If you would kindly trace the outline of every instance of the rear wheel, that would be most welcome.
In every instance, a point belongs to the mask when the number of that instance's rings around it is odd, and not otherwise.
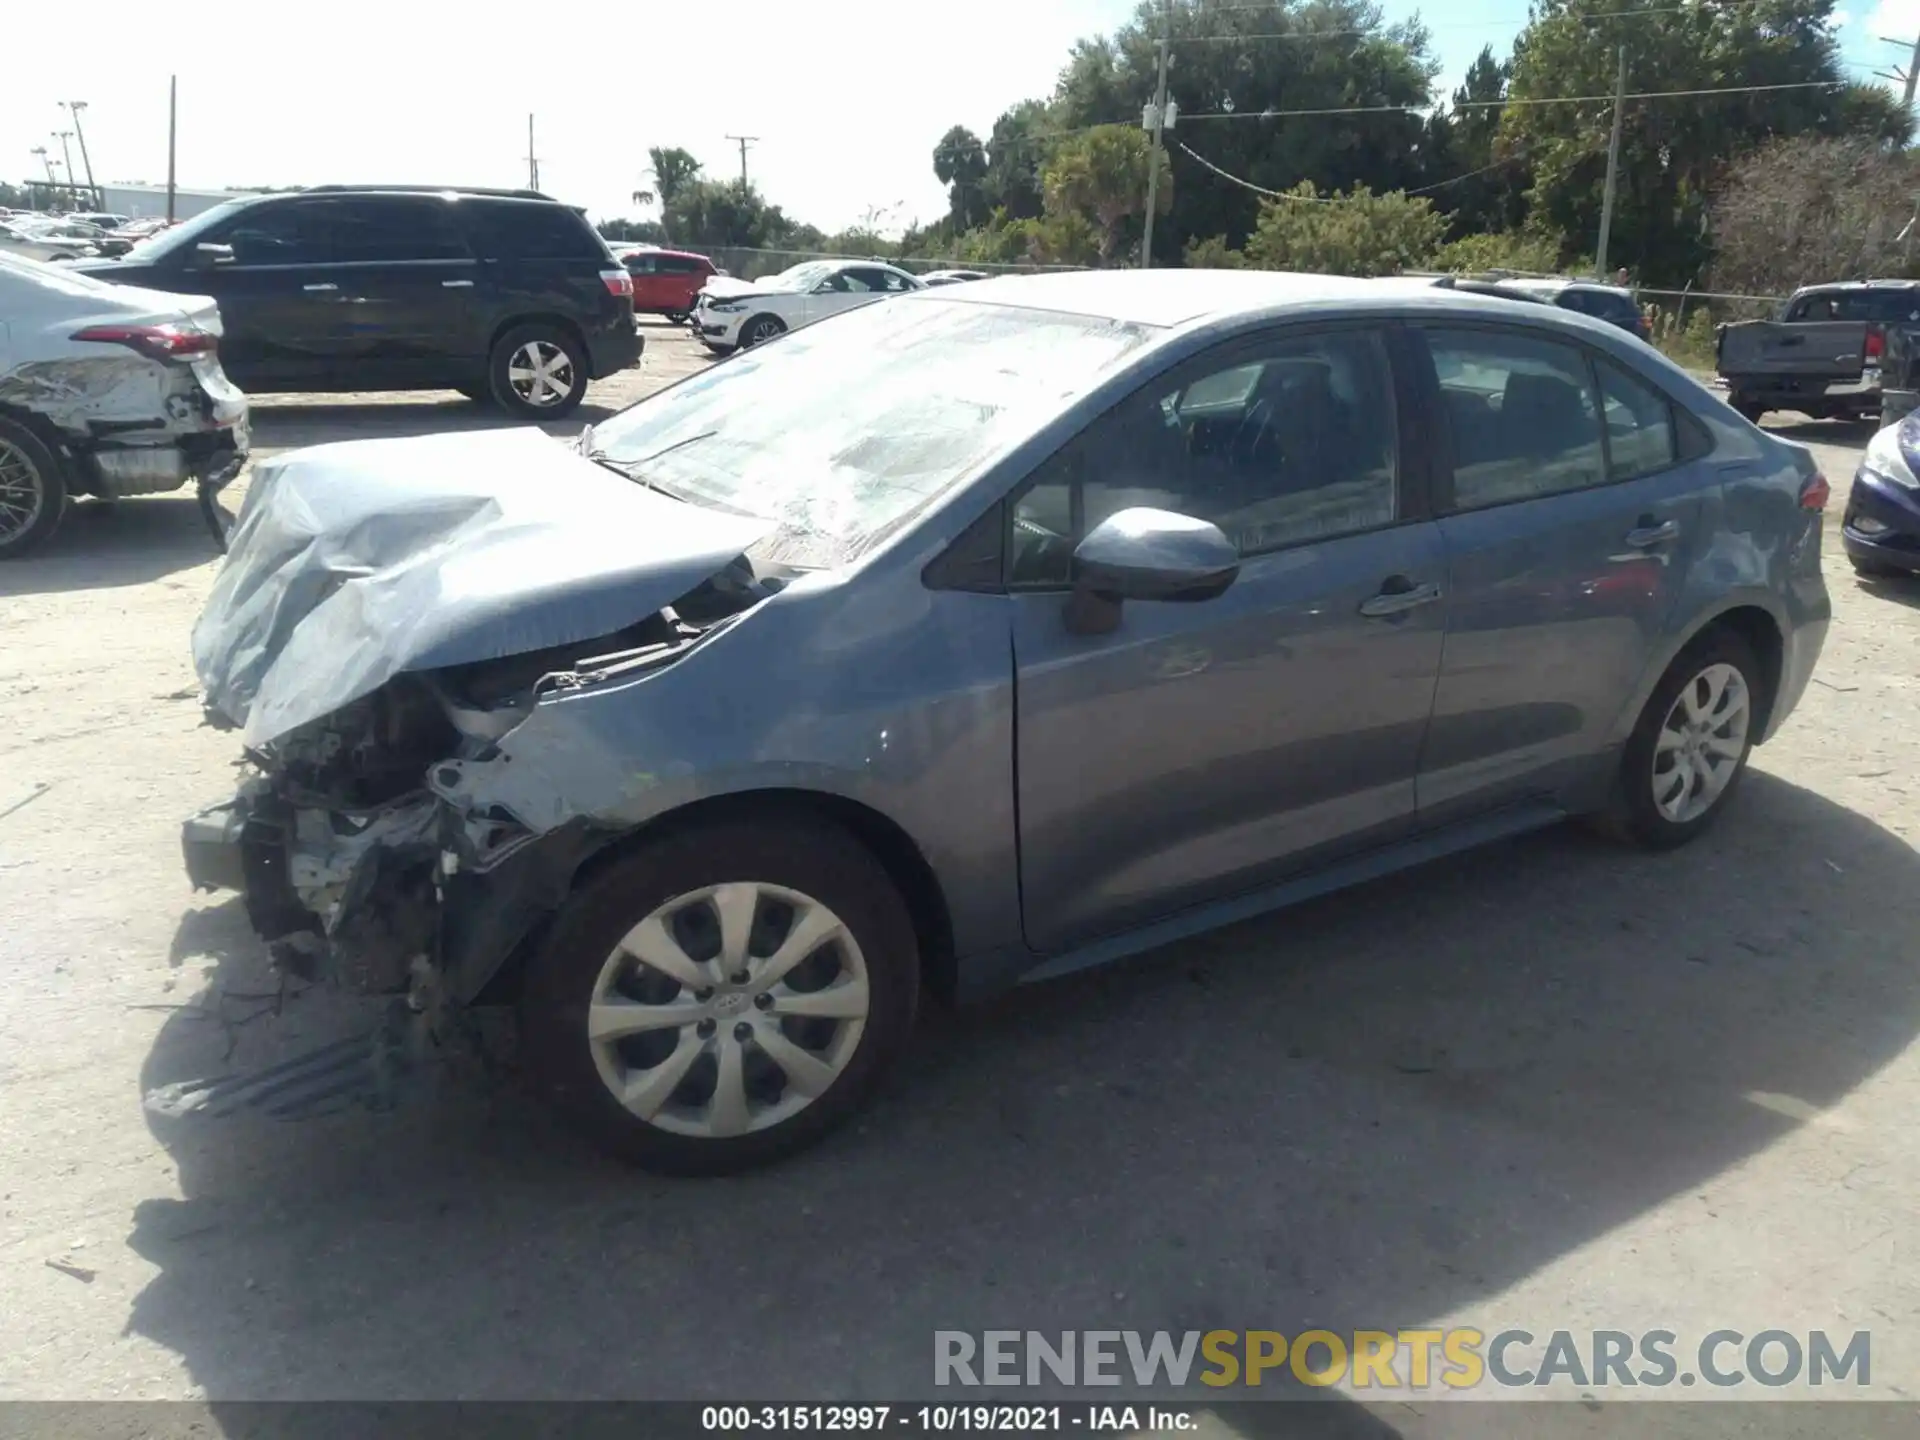
[[[0,417],[0,560],[22,556],[50,538],[62,520],[68,499],[65,472],[59,457],[33,432],[17,422]]]
[[[1650,697],[1625,748],[1612,804],[1602,819],[1603,829],[1652,849],[1670,849],[1692,840],[1715,820],[1739,785],[1758,729],[1765,684],[1751,645],[1733,630],[1717,630],[1702,638],[1676,659]]]
[[[919,967],[915,933],[903,902],[880,863],[852,837],[828,823],[776,817],[699,826],[664,839],[610,866],[570,901],[528,973],[520,1004],[524,1054],[539,1090],[604,1149],[645,1167],[672,1173],[720,1173],[750,1168],[810,1145],[858,1108],[909,1032],[917,1001]]]
[[[1767,412],[1765,407],[1751,400],[1736,400],[1731,403],[1736,412],[1751,423],[1758,424],[1762,418]]]
[[[529,419],[557,419],[570,413],[582,400],[589,380],[589,361],[580,339],[556,326],[535,323],[513,327],[495,345],[491,359],[489,379],[492,396],[509,412]]]

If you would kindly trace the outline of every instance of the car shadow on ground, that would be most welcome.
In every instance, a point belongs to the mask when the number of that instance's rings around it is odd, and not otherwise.
[[[1901,605],[1914,609],[1920,609],[1920,575],[1892,576],[1856,576],[1854,584],[1864,592],[1876,599]]]
[[[1805,417],[1776,422],[1769,416],[1769,422],[1762,427],[1776,437],[1803,443],[1813,443],[1843,446],[1867,444],[1881,427],[1877,418],[1836,420]]]
[[[1666,1201],[1711,1226],[1716,1176],[1811,1122],[1904,1049],[1920,1028],[1920,855],[1869,819],[1758,771],[1714,835],[1666,857],[1618,849],[1571,827],[1461,857],[957,1015],[934,1015],[881,1103],[825,1145],[777,1169],[718,1181],[671,1181],[624,1170],[587,1152],[506,1079],[452,1071],[412,1107],[295,1122],[150,1120],[177,1166],[181,1199],[145,1201],[130,1218],[132,1247],[156,1267],[125,1327],[182,1355],[193,1383],[215,1398],[889,1398],[930,1397],[935,1329],[1398,1329],[1465,1309]],[[144,1085],[272,1061],[350,1026],[366,1005],[317,989],[259,1020],[173,1016],[148,1057]],[[185,919],[182,949],[213,956],[215,986],[265,994],[261,959],[233,902]]]

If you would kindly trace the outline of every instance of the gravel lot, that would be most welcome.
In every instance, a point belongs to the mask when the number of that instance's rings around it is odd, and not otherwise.
[[[1920,587],[1859,585],[1828,537],[1835,624],[1816,683],[1715,835],[1674,857],[1631,854],[1570,830],[1500,846],[927,1026],[923,1048],[864,1124],[784,1169],[730,1181],[674,1183],[620,1171],[558,1132],[510,1083],[460,1071],[393,1115],[163,1124],[142,1112],[143,1087],[273,1060],[365,1020],[365,1002],[314,989],[281,1003],[234,901],[188,894],[178,858],[180,818],[227,791],[235,744],[201,725],[186,638],[215,568],[191,498],[86,508],[45,554],[0,570],[0,1289],[0,1398],[906,1397],[928,1393],[935,1328],[1496,1328],[1871,1329],[1876,1394],[1920,1395],[1920,1155],[1910,1137],[1920,1098],[1920,879],[1911,731],[1920,703]],[[451,396],[261,400],[259,448],[502,422]],[[655,328],[643,369],[589,392],[608,411],[704,362],[684,335]],[[1865,431],[1805,424],[1835,488],[1833,530]]]

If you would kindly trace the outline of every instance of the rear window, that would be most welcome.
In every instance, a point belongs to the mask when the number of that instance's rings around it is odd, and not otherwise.
[[[1920,292],[1900,289],[1829,292],[1811,294],[1794,301],[1788,316],[1789,321],[1862,321],[1876,323],[1903,323],[1920,319]]]
[[[462,201],[461,206],[477,249],[489,259],[606,259],[608,254],[604,243],[582,216],[563,206],[532,201]]]

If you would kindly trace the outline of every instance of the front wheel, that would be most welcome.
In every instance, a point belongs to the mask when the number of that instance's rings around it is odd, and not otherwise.
[[[685,325],[689,318],[688,312],[680,311],[667,311],[663,317],[671,324],[677,326]]]
[[[1603,829],[1652,849],[1670,849],[1690,841],[1707,828],[1724,809],[1744,772],[1757,731],[1765,683],[1751,645],[1735,631],[1712,631],[1676,659],[1650,697],[1625,748],[1612,805],[1602,819]]]
[[[63,519],[67,498],[65,475],[60,458],[32,431],[16,422],[0,417],[0,560],[22,556],[50,538]]]
[[[743,327],[740,338],[741,348],[748,348],[764,343],[777,337],[786,331],[787,327],[778,317],[771,315],[762,315],[752,319]]]
[[[614,863],[571,899],[527,976],[520,1003],[524,1054],[539,1090],[605,1150],[649,1169],[686,1175],[731,1172],[765,1163],[812,1144],[859,1107],[910,1031],[917,1000],[919,965],[914,926],[886,872],[866,848],[837,827],[811,819],[771,816],[683,830]]]
[[[575,335],[554,325],[528,324],[511,329],[495,344],[490,361],[489,378],[491,394],[506,411],[525,418],[543,420],[562,418],[576,408],[583,398],[589,379],[589,361],[583,344]]]

